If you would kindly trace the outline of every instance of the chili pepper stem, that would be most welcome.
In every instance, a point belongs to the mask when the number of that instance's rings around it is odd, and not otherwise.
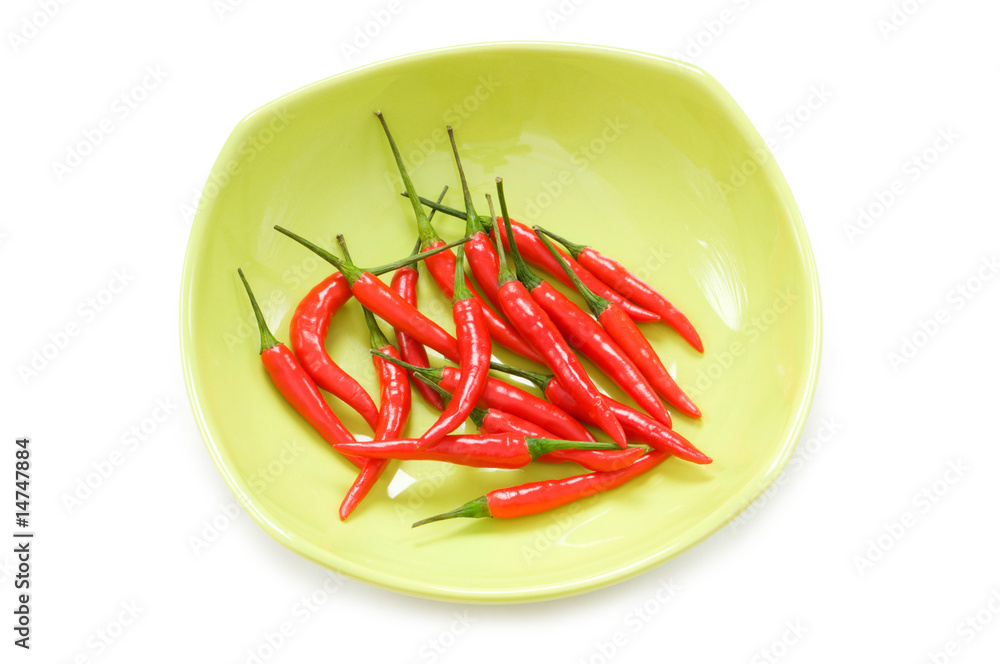
[[[308,240],[281,226],[275,224],[274,229],[301,244],[331,264],[346,277],[351,286],[366,272],[378,276],[418,262],[429,256],[454,248],[467,242],[472,238],[466,237],[425,252],[416,255],[412,255],[405,259],[377,267],[364,270],[347,261],[342,260],[331,253]]]
[[[248,295],[255,315],[259,330],[261,343],[260,348],[261,353],[279,344],[277,340],[273,335],[268,327],[249,284],[241,268],[238,268],[238,273]]]
[[[529,293],[540,285],[541,281],[530,269],[522,258],[514,237],[505,199],[502,178],[497,177],[496,181],[498,194],[510,251],[515,266],[516,278],[523,283]],[[498,241],[498,245],[503,245],[503,241]]]
[[[494,370],[500,371],[504,373],[526,379],[541,391],[544,392],[552,376],[526,370],[496,362],[491,362],[490,367]]]
[[[453,510],[418,521],[412,524],[412,528],[438,521],[455,518],[482,518],[491,516],[488,504],[488,500],[486,496],[481,496]]]
[[[415,373],[416,378],[439,394],[446,403],[451,399],[453,395],[436,383],[429,377],[421,373]],[[474,407],[470,413],[469,417],[479,429],[484,426],[484,421],[488,411],[478,407]]]
[[[441,369],[435,368],[420,367],[385,354],[373,348],[370,353],[384,360],[402,367],[420,376],[426,376],[432,380],[436,380],[440,381],[443,377],[443,373]]]
[[[449,185],[444,185],[444,186],[436,202],[440,204],[449,189]],[[432,221],[437,211],[436,209],[431,209],[430,213],[427,216],[428,222]],[[419,252],[419,243],[418,248],[414,253]]]
[[[453,128],[449,125],[447,130],[458,170],[466,209],[466,235],[472,236],[476,233],[484,230],[481,223],[479,223],[473,204],[471,195],[463,169],[454,135]]]
[[[412,181],[405,167],[400,153],[381,111],[376,109],[375,114],[381,124],[388,141],[405,189],[411,201],[420,237],[425,244],[432,244],[440,239],[427,217]]]
[[[466,219],[466,213],[456,208],[445,205],[440,202],[424,197],[419,197],[420,203],[429,208],[460,219]],[[477,215],[477,222],[482,226],[484,230],[489,231],[493,226],[495,217],[491,218],[484,215]],[[404,191],[399,193],[404,197],[410,198],[408,192]]]
[[[466,284],[464,266],[465,258],[464,247],[460,246],[456,253],[455,282],[454,281],[453,303],[472,299],[473,295]]]
[[[342,233],[338,233],[336,238],[346,261],[353,264],[353,260],[351,256],[350,252],[347,246],[345,237]]]
[[[488,192],[485,196],[490,212],[491,219],[495,219],[495,212],[491,196]],[[486,228],[487,232],[492,229],[492,224]]]
[[[504,244],[497,238],[496,246],[498,255],[499,265],[498,281],[500,286],[506,283],[517,280],[517,278],[514,272],[510,268],[506,256]],[[498,192],[502,191],[502,178],[497,177],[496,181]],[[501,206],[504,207],[505,203],[501,196]],[[504,218],[507,219],[505,211]]]
[[[615,443],[580,441],[569,441],[557,439],[545,438],[538,438],[526,436],[525,440],[529,453],[533,460],[552,451],[573,449],[580,450],[594,450],[609,451],[622,449]]]
[[[564,238],[538,226],[534,226],[533,229],[537,233],[543,233],[549,237],[563,245],[574,259],[579,259],[580,254],[587,246],[570,242]]]
[[[371,348],[376,350],[390,345],[390,343],[381,330],[372,312],[367,307],[361,306],[362,310],[370,336],[370,344]],[[337,234],[337,240],[347,261],[353,262],[343,234]]]
[[[536,225],[533,229],[540,240],[554,257],[585,301],[594,316],[599,318],[601,313],[606,310],[610,303],[607,299],[596,294],[586,285],[582,281],[546,236],[557,238],[547,231]],[[558,240],[564,244],[565,240]]]

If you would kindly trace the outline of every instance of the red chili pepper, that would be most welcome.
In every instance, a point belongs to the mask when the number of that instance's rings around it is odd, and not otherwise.
[[[497,245],[500,258],[500,298],[506,315],[518,330],[543,356],[547,365],[573,395],[575,400],[623,450],[628,444],[621,426],[604,402],[602,396],[553,322],[545,312],[532,298],[529,293],[540,280],[531,273],[521,258],[516,242],[510,234],[511,224],[507,228],[511,248],[517,271],[517,277],[511,272],[504,259],[502,243]],[[503,218],[509,219],[503,194],[502,178],[496,179]]]
[[[481,222],[480,217],[476,214],[452,129],[449,125],[448,133],[462,188],[465,205],[466,235],[470,237],[470,242],[465,245],[468,263],[477,282],[497,311],[502,311],[498,291],[499,258],[488,234],[488,227]],[[535,361],[541,365],[541,360],[531,348]],[[418,202],[417,207],[422,207]]]
[[[485,324],[488,326],[488,333],[500,344],[530,360],[541,363],[541,359],[531,346],[498,314],[488,307],[479,295],[474,290],[470,281],[463,275],[464,282],[471,295],[481,306]],[[425,214],[416,194],[415,189],[404,165],[396,144],[381,113],[376,110],[376,114],[383,128],[405,187],[410,194],[419,235],[424,251],[435,249],[446,244],[437,235]],[[455,273],[455,257],[452,252],[446,251],[425,258],[425,264],[434,281],[445,295],[449,298],[454,297]],[[478,231],[473,222],[467,222],[467,237],[471,239]]]
[[[497,518],[513,518],[541,513],[598,493],[616,488],[653,468],[666,459],[670,455],[654,451],[644,456],[629,466],[620,470],[585,474],[562,479],[534,482],[492,491],[453,510],[413,523],[414,527],[437,521],[459,517],[476,518],[490,517]]]
[[[413,307],[417,308],[417,291],[418,271],[410,266],[399,269],[395,272],[391,281],[390,287]],[[399,353],[401,358],[410,364],[421,367],[429,367],[429,360],[423,345],[404,331],[396,329],[396,340],[399,347]],[[439,411],[444,410],[444,403],[439,395],[425,383],[414,378],[412,383],[426,402]],[[420,243],[419,239],[413,255],[419,254]]]
[[[699,464],[710,464],[712,460],[701,452],[683,436],[653,419],[647,415],[606,396],[605,400],[628,435],[630,439],[649,445],[659,450],[671,453],[684,460]],[[587,424],[594,424],[587,414],[576,402],[555,376],[540,374],[492,362],[491,368],[524,378],[530,381],[544,393],[552,403]]]
[[[479,405],[480,408],[495,408],[533,422],[547,430],[555,433],[558,439],[593,441],[593,437],[587,429],[567,413],[549,402],[539,398],[524,390],[496,378],[488,377]],[[452,367],[423,369],[403,362],[402,366],[418,375],[427,377],[449,392],[454,392],[459,383],[460,371]]]
[[[477,231],[466,246],[469,265],[475,279],[490,302],[498,311],[502,310],[496,284],[496,276],[499,271],[499,259],[491,239],[486,231]]]
[[[411,396],[406,371],[400,367],[377,357],[372,357],[379,378],[380,390],[380,418],[375,432],[375,441],[397,438],[401,435],[409,414],[411,403]],[[359,503],[369,492],[384,471],[389,461],[368,459],[345,496],[340,508],[340,519],[345,520]],[[381,352],[398,358],[398,351],[383,337],[378,341],[381,346],[372,346]]]
[[[411,396],[406,371],[401,367],[373,355],[372,359],[379,377],[380,391],[380,402],[379,419],[375,432],[375,441],[399,437],[406,423],[411,407]],[[388,461],[380,459],[367,459],[358,475],[342,501],[339,513],[341,520],[345,520],[375,484],[387,466]],[[368,330],[371,349],[392,357],[399,358],[398,352],[385,337],[371,312],[362,306],[362,310]],[[346,259],[351,260],[350,253],[342,235],[337,235]]]
[[[628,316],[613,303],[595,294],[572,273],[549,240],[544,237],[548,232],[536,227],[538,236],[562,267],[603,327],[629,356],[649,381],[664,398],[683,412],[693,417],[701,417],[701,412],[693,402],[674,381],[647,339]]]
[[[548,463],[557,463],[574,462],[590,470],[597,471],[615,470],[629,465],[646,451],[640,447],[630,447],[624,450],[618,448],[607,450],[582,450],[578,449],[553,451],[538,458],[537,461]],[[470,417],[481,433],[515,433],[533,437],[555,439],[559,437],[533,422],[493,407],[486,408],[476,407],[470,412]],[[418,381],[436,390],[442,398],[450,398],[450,394],[428,376],[417,374]],[[588,435],[587,441],[593,441]]]
[[[593,471],[606,471],[615,470],[628,466],[645,453],[643,447],[629,447],[623,450],[619,448],[607,450],[589,450],[571,449],[553,451],[535,459],[540,462],[555,463],[573,462]],[[477,423],[479,430],[484,433],[513,433],[540,438],[556,438],[558,437],[530,421],[493,408],[474,414],[473,421]],[[478,414],[481,421],[475,420]]]
[[[318,386],[342,400],[359,413],[373,430],[377,427],[379,412],[372,399],[361,385],[334,362],[325,349],[325,341],[332,318],[343,304],[351,297],[351,291],[343,275],[336,273],[326,278],[311,290],[298,305],[290,321],[289,334],[290,344],[298,360]]]
[[[573,243],[548,231],[543,232],[562,244],[579,263],[618,292],[646,308],[657,313],[664,322],[674,329],[693,347],[700,352],[704,352],[702,341],[690,320],[654,288],[640,279],[616,261],[598,252],[591,247]]]
[[[464,282],[464,249],[459,247],[454,276],[454,292],[453,315],[461,358],[459,383],[453,397],[437,421],[420,437],[419,442],[422,447],[431,446],[463,423],[482,395],[488,376],[492,346],[480,304],[472,296]]]
[[[513,433],[501,434],[453,435],[444,436],[430,446],[423,446],[420,440],[408,439],[346,443],[337,448],[344,453],[369,458],[386,459],[442,461],[465,466],[509,469],[522,468],[538,457],[556,450],[571,449],[582,449],[599,450],[614,449],[614,443],[569,441],[535,438]]]
[[[544,364],[539,355],[517,332],[509,323],[503,320],[499,314],[492,310],[472,288],[471,282],[466,278],[465,286],[471,291],[472,297],[481,307],[488,334],[499,344],[519,355],[538,364]],[[428,271],[444,295],[451,299],[454,295],[453,277],[455,266],[455,257],[449,252],[445,252],[425,261]],[[424,252],[445,245],[441,239],[425,246]],[[445,275],[452,275],[452,280],[445,279]]]
[[[275,230],[295,240],[329,262],[344,275],[356,299],[364,306],[396,328],[402,330],[425,346],[432,348],[456,363],[460,358],[457,340],[433,321],[426,317],[374,275],[390,272],[466,242],[465,238],[436,249],[375,269],[364,271],[349,262],[344,261],[291,231],[275,225]]]
[[[611,379],[656,419],[669,426],[671,422],[670,416],[647,379],[629,356],[599,323],[568,298],[545,281],[540,281],[538,285],[530,291],[533,298],[546,312],[572,346],[595,363],[600,370]]]
[[[565,275],[528,226],[515,220],[511,220],[516,242],[520,247],[526,261],[567,285],[571,286]],[[661,320],[659,315],[628,300],[570,257],[564,254],[579,277],[596,292],[619,305],[637,322],[655,322]],[[509,242],[503,229],[503,217],[496,217],[496,222],[491,218],[479,217],[479,222],[485,227],[492,229],[495,244],[498,235],[509,251]],[[461,218],[466,218],[465,212],[443,205],[432,200],[421,197],[420,202],[424,205],[447,214]],[[496,224],[500,224],[499,233]]]
[[[313,380],[297,361],[291,350],[277,341],[267,326],[250,286],[240,268],[238,273],[248,295],[257,321],[261,339],[260,354],[262,362],[277,389],[293,408],[300,415],[331,445],[355,443],[356,439],[342,423],[323,398],[318,388]],[[359,467],[363,466],[363,461],[352,457],[347,459]]]

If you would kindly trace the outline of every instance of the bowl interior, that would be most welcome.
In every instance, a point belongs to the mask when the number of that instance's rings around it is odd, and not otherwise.
[[[725,90],[701,70],[669,60],[616,50],[541,44],[497,44],[431,52],[374,65],[311,85],[257,110],[235,127],[211,174],[193,227],[185,268],[181,311],[183,356],[191,400],[208,447],[228,484],[254,519],[285,546],[343,573],[404,592],[471,601],[522,601],[587,590],[629,576],[685,549],[725,524],[764,490],[783,468],[801,431],[815,384],[819,352],[819,293],[808,240],[786,183],[756,132]],[[463,206],[445,126],[453,125],[477,209],[487,213],[482,194],[494,191],[494,176],[503,175],[511,216],[594,246],[616,258],[662,291],[695,323],[707,348],[699,355],[663,324],[642,326],[669,368],[706,414],[700,422],[675,413],[675,428],[716,460],[700,468],[674,459],[625,487],[550,513],[516,520],[456,520],[411,530],[410,522],[454,507],[493,488],[586,472],[575,466],[540,465],[519,471],[472,470],[430,462],[395,463],[347,523],[336,512],[355,469],[336,455],[281,401],[260,364],[255,323],[235,269],[244,268],[277,338],[287,341],[289,319],[300,298],[330,271],[327,265],[271,228],[277,223],[332,249],[342,231],[359,265],[377,265],[409,254],[416,238],[412,215],[380,126],[371,112],[384,112],[420,192],[433,198],[448,183],[447,203]],[[327,347],[334,359],[378,396],[360,310],[353,300],[334,318]],[[425,274],[419,287],[420,308],[451,330],[449,305]],[[436,416],[416,396],[407,432],[417,436]],[[447,240],[461,236],[464,222],[438,214],[434,226]],[[360,417],[331,397],[332,406],[354,432],[371,435]],[[601,387],[623,401],[628,398],[596,371]],[[500,349],[498,358],[528,367]]]

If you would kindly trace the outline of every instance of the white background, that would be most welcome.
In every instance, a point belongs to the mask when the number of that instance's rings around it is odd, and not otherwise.
[[[1000,239],[996,224],[999,7],[990,2],[900,2],[892,32],[893,1],[821,3],[781,0],[662,3],[630,1],[472,3],[455,0],[402,0],[386,26],[348,58],[343,49],[387,2],[338,3],[262,0],[159,3],[6,1],[3,8],[0,263],[4,296],[1,533],[13,529],[13,439],[22,434],[32,438],[33,649],[13,647],[13,545],[1,552],[3,661],[60,662],[246,662],[252,649],[265,661],[692,662],[995,661],[1000,648],[1000,539],[997,529],[997,315],[1000,292],[995,265]],[[596,43],[684,57],[707,69],[734,97],[774,149],[805,219],[819,265],[824,309],[824,351],[818,391],[797,457],[778,485],[741,520],[693,549],[625,583],[569,599],[509,607],[464,606],[412,598],[347,579],[313,612],[300,603],[326,580],[325,570],[280,547],[239,510],[208,457],[187,402],[179,358],[177,297],[192,208],[223,140],[247,112],[298,87],[362,64],[425,49],[461,43],[517,39]],[[112,129],[80,165],[60,179],[52,166],[107,117]],[[80,329],[35,376],[23,373],[34,355],[72,322]],[[66,506],[65,497],[115,453],[113,469],[81,504]],[[149,89],[125,118],[115,100],[145,81]],[[877,211],[884,209],[861,233],[848,233],[862,206]],[[208,549],[195,553],[190,538],[210,533],[212,520],[222,527]],[[891,360],[906,338],[919,345],[902,364]],[[144,440],[132,439],[129,429],[145,426]],[[941,309],[945,323],[926,324]],[[291,636],[274,636],[287,621]]]

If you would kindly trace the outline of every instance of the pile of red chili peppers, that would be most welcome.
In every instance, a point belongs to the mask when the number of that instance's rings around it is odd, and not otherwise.
[[[679,387],[637,324],[665,323],[700,353],[703,343],[689,320],[659,292],[595,248],[572,242],[537,226],[530,228],[509,217],[501,178],[495,178],[501,213],[498,217],[488,194],[489,217],[476,213],[452,129],[448,131],[464,199],[465,211],[441,205],[447,186],[436,202],[418,196],[383,115],[375,111],[412,206],[418,241],[411,257],[364,271],[353,263],[343,236],[339,236],[342,258],[279,225],[274,228],[328,261],[337,270],[304,295],[289,324],[291,349],[277,341],[268,328],[246,277],[238,270],[259,326],[263,366],[286,401],[338,452],[360,469],[339,510],[345,520],[372,489],[391,460],[432,460],[476,467],[519,468],[533,462],[576,463],[591,472],[494,490],[451,511],[421,520],[416,525],[458,517],[510,518],[539,513],[620,485],[650,470],[670,456],[700,465],[712,461],[676,431],[664,401],[688,417],[701,417],[701,411]],[[325,348],[333,317],[353,296],[359,302],[366,321],[379,392],[378,406],[362,385],[337,365]],[[418,310],[416,285],[420,260],[443,294],[452,300],[453,335]],[[403,437],[411,405],[411,381],[423,399],[441,414],[435,422],[415,437]],[[357,411],[373,432],[371,441],[358,441],[331,409],[323,390]],[[602,393],[575,353],[587,358],[635,402],[637,409]],[[465,236],[450,244],[440,238],[431,223],[435,210],[465,219]],[[538,366],[530,370],[495,363],[492,354],[496,343]],[[540,397],[489,373],[494,370],[526,379],[541,391]],[[533,271],[534,267],[576,292],[586,309]],[[426,347],[457,364],[431,368]],[[384,335],[377,317],[393,327],[397,346]],[[471,418],[481,434],[457,432]],[[597,441],[588,426],[597,427],[611,442]],[[390,286],[378,277],[394,271]]]

